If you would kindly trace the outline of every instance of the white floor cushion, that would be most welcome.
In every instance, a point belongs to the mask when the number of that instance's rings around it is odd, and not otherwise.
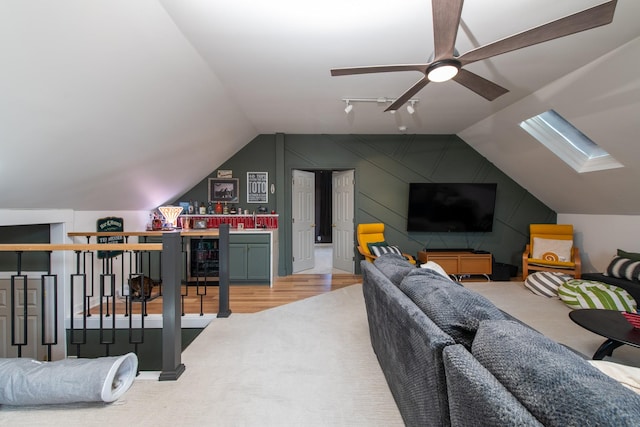
[[[534,294],[550,298],[558,298],[558,289],[560,285],[573,278],[573,276],[567,274],[556,272],[534,272],[525,278],[524,286],[531,290]]]

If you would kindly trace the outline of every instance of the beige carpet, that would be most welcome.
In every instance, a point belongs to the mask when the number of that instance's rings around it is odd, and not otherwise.
[[[24,408],[0,406],[0,426],[103,426],[107,425],[168,426],[403,426],[401,418],[371,347],[370,343],[361,285],[355,285],[333,292],[255,314],[233,314],[229,319],[215,319],[182,354],[186,370],[176,383],[137,379],[131,389],[114,404],[83,404]]]

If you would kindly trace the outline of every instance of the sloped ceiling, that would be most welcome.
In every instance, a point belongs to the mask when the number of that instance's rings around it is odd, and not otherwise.
[[[148,210],[185,192],[260,133],[397,134],[401,125],[410,133],[456,133],[557,212],[640,214],[640,207],[610,193],[610,186],[637,179],[637,146],[630,136],[640,135],[637,117],[640,94],[638,88],[639,49],[629,42],[640,36],[640,1],[619,0],[613,24],[473,64],[469,69],[511,90],[508,94],[491,103],[452,82],[430,85],[416,96],[419,100],[414,116],[403,110],[392,116],[376,104],[357,104],[351,114],[345,115],[343,98],[396,98],[420,77],[412,72],[332,78],[328,71],[334,67],[425,62],[433,44],[430,1],[330,0],[315,3],[294,1],[140,0],[1,0],[0,5],[0,169],[0,208],[67,208],[79,210]],[[579,126],[589,124],[586,132],[628,167],[585,181],[546,152],[532,148],[533,142],[513,128],[515,120],[550,105]],[[498,0],[466,0],[456,47],[461,52],[603,2],[599,0],[523,0],[511,3]],[[627,74],[604,80],[598,73],[611,70],[597,61],[626,44],[625,48],[610,58],[613,70],[626,70]],[[607,200],[595,208],[594,199]]]

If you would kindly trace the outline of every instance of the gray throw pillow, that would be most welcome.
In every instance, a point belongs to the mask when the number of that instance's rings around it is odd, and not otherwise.
[[[472,354],[486,368],[545,426],[628,426],[637,425],[640,418],[640,396],[599,371],[573,352],[530,328],[513,321],[485,321],[481,323],[472,346]]]
[[[401,255],[389,253],[379,257],[374,260],[374,265],[392,282],[393,282],[397,287],[400,283],[409,272],[416,270],[415,266],[410,263]]]
[[[399,287],[424,313],[457,343],[461,344],[470,349],[477,329],[481,320],[494,319],[506,319],[505,314],[486,298],[429,269],[417,269],[406,276]]]

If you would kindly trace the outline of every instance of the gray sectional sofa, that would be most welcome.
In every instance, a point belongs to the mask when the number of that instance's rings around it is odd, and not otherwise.
[[[372,345],[406,426],[630,426],[640,425],[640,396],[592,366],[581,356],[516,320],[493,305],[489,300],[432,270],[416,268],[397,255],[389,254],[378,258],[374,263],[362,261],[363,288]]]

